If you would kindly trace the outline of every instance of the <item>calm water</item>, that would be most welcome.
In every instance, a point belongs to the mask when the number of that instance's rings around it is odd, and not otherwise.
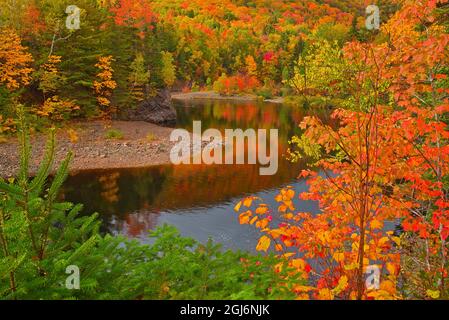
[[[306,190],[305,182],[296,178],[301,169],[306,167],[305,163],[291,164],[283,158],[291,136],[300,133],[297,125],[308,113],[298,108],[267,103],[211,101],[176,103],[178,115],[178,128],[191,129],[193,120],[201,120],[203,131],[208,128],[227,129],[246,128],[263,129],[279,129],[280,154],[279,169],[275,176],[260,176],[258,165],[184,165],[178,166],[168,165],[137,169],[86,171],[70,177],[64,187],[63,195],[66,200],[85,204],[85,213],[99,212],[104,222],[104,230],[116,234],[122,234],[148,243],[147,231],[160,225],[167,224],[176,226],[184,236],[189,236],[204,242],[210,238],[228,248],[254,251],[259,235],[258,231],[252,226],[241,226],[238,222],[238,217],[233,208],[237,202],[247,195],[257,195],[276,208],[274,197],[282,186],[291,185],[298,192]],[[298,201],[301,211],[317,211],[316,203]]]

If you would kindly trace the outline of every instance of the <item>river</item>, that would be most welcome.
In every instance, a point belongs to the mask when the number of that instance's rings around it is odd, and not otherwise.
[[[306,190],[305,181],[297,178],[300,171],[308,166],[305,162],[293,164],[284,158],[288,145],[288,140],[295,134],[301,134],[298,125],[303,118],[312,113],[299,108],[278,104],[258,102],[204,101],[174,102],[178,115],[177,128],[192,130],[192,123],[196,120],[202,121],[203,130],[210,128],[223,129],[279,129],[279,170],[274,176],[259,176],[259,165],[166,165],[135,169],[122,169],[85,171],[69,177],[63,188],[63,198],[68,201],[84,204],[84,213],[100,212],[103,223],[103,231],[138,239],[144,243],[149,242],[148,231],[164,224],[174,225],[183,235],[205,242],[210,238],[227,249],[237,249],[254,252],[260,234],[253,226],[239,225],[238,216],[233,210],[236,203],[247,195],[255,195],[261,197],[268,204],[277,209],[274,197],[282,186],[291,185],[298,193]],[[317,212],[316,203],[297,200],[296,203],[301,211]],[[321,112],[320,117],[327,117],[326,112]]]

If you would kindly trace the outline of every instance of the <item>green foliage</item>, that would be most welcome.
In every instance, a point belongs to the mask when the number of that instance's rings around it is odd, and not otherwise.
[[[316,37],[327,41],[331,43],[336,41],[340,47],[349,39],[349,30],[348,26],[341,24],[326,23],[321,25],[315,30],[314,35]]]
[[[108,139],[112,139],[119,140],[123,139],[124,135],[123,134],[120,130],[116,129],[109,129],[105,134],[105,138]]]
[[[269,99],[273,97],[273,89],[268,86],[264,86],[254,92],[258,96],[263,98],[264,99]]]
[[[163,51],[162,54],[162,63],[161,76],[166,86],[171,87],[176,79],[176,72],[173,60],[173,54],[169,52]]]
[[[145,64],[145,60],[142,53],[138,53],[133,61],[130,66],[131,72],[129,76],[129,83],[135,100],[140,101],[144,100],[144,94],[145,85],[149,84],[150,78],[150,72]]]
[[[64,74],[66,84],[60,89],[60,95],[61,99],[66,99],[74,102],[81,107],[81,114],[85,116],[96,115],[98,110],[96,98],[93,92],[93,82],[98,71],[95,67],[99,56],[106,56],[111,54],[111,47],[112,30],[102,30],[101,26],[108,22],[109,18],[107,13],[98,9],[95,2],[88,0],[80,0],[76,4],[81,9],[81,18],[82,24],[80,30],[66,30],[65,23],[67,16],[65,10],[68,4],[63,1],[43,1],[41,12],[45,17],[50,28],[50,32],[44,32],[35,39],[40,43],[53,43],[53,54],[63,57],[59,67],[63,76]],[[51,49],[51,45],[41,45],[31,50],[36,60],[42,60],[43,57],[47,57]]]
[[[60,57],[50,56],[47,62],[41,66],[41,68],[36,74],[39,81],[39,89],[46,95],[50,93],[57,93],[58,89],[60,89],[65,83],[65,78],[58,71],[57,66],[60,62]]]
[[[180,237],[179,233],[172,227],[166,226],[150,234],[157,239],[149,249],[150,262],[137,268],[136,272],[144,275],[144,297],[151,299],[263,299],[292,298],[287,287],[281,285],[282,277],[286,275],[286,271],[279,273],[274,270],[275,261],[273,257],[252,256],[246,253],[227,251],[223,252],[219,245],[214,244],[210,241],[204,245],[193,240]],[[290,286],[299,283],[293,277]]]
[[[0,295],[4,298],[34,297],[40,292],[42,298],[48,298],[47,293],[41,290],[47,286],[49,281],[58,284],[60,279],[56,271],[60,269],[62,259],[69,259],[81,253],[84,241],[94,241],[95,235],[98,231],[98,222],[94,221],[96,216],[75,219],[80,207],[65,203],[56,203],[58,191],[67,175],[68,165],[72,156],[71,154],[62,162],[51,183],[46,180],[53,166],[55,146],[54,131],[51,131],[44,158],[34,178],[29,178],[28,172],[29,168],[30,146],[23,110],[19,118],[20,127],[21,163],[18,178],[8,182],[0,181],[0,196],[2,200],[0,204],[0,276],[1,280]]]
[[[340,83],[342,82],[342,78],[346,69],[342,57],[342,50],[336,41],[332,42],[320,40],[312,43],[302,52],[295,66],[292,78],[284,83],[292,87],[298,94],[307,95],[318,95],[325,96],[331,93],[338,92]]]
[[[14,94],[7,90],[5,86],[0,86],[0,115],[7,116],[9,116],[13,114],[10,106],[11,106],[14,96]]]
[[[291,146],[295,147],[295,150],[289,149],[288,152],[288,159],[292,162],[297,162],[305,156],[310,158],[316,161],[321,158],[322,152],[321,147],[317,144],[312,143],[304,134],[300,136],[293,136],[289,143]]]

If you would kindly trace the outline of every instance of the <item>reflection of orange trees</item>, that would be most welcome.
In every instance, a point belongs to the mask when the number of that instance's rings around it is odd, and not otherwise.
[[[320,118],[328,115],[328,111],[323,109],[319,110],[312,110],[308,111],[303,108],[288,106],[280,104],[268,103],[259,104],[254,102],[233,102],[225,101],[211,102],[208,101],[204,102],[196,102],[194,103],[203,106],[192,112],[187,109],[179,109],[178,112],[180,119],[187,118],[191,118],[191,116],[183,115],[191,113],[202,120],[204,128],[215,128],[223,130],[229,128],[280,129],[280,135],[285,135],[284,141],[290,140],[291,136],[287,136],[288,134],[292,135],[297,128],[297,124],[301,122],[303,118],[311,113],[317,113]],[[191,125],[191,119],[189,123],[185,125]]]
[[[243,165],[239,166],[231,165],[214,166],[208,165],[189,165],[187,166],[176,166],[167,171],[167,167],[160,167],[160,175],[165,176],[161,185],[157,185],[158,181],[151,180],[139,187],[137,181],[145,180],[146,172],[141,169],[132,170],[137,183],[131,183],[129,193],[142,195],[142,197],[132,198],[135,209],[129,207],[128,212],[135,211],[121,216],[116,229],[122,230],[123,234],[132,237],[144,236],[147,231],[156,228],[159,209],[170,210],[203,206],[213,205],[240,195],[247,192],[255,193],[261,190],[267,190],[289,182],[298,170],[298,166],[281,166],[278,173],[274,176],[260,176],[258,167],[254,165]],[[108,176],[102,176],[100,180],[104,189],[110,188],[115,191],[114,184]],[[108,197],[113,193],[104,191],[101,196]],[[151,171],[153,177],[155,172]],[[158,193],[154,193],[157,188]]]
[[[291,134],[297,128],[297,124],[293,120],[300,122],[306,114],[306,110],[299,108],[292,108],[275,104],[264,104],[263,106],[252,103],[238,103],[240,104],[220,102],[202,109],[201,113],[201,118],[206,120],[203,121],[203,127],[222,129],[235,128],[241,128],[280,129],[280,135],[284,135],[284,139],[280,139],[285,142],[289,140],[287,134]]]
[[[248,122],[254,119],[260,118],[259,113],[260,107],[253,104],[247,104],[243,105],[230,105],[229,108],[222,108],[220,112],[216,113],[217,116],[221,116],[221,118],[227,121],[236,121],[240,123]]]
[[[135,237],[144,236],[147,231],[155,229],[157,225],[157,220],[158,214],[147,212],[140,212],[138,213],[130,214],[126,214],[125,219],[121,228],[125,234],[130,237]]]
[[[114,173],[106,175],[100,176],[99,181],[101,185],[102,190],[101,195],[103,199],[110,203],[115,203],[119,201],[119,197],[118,195],[119,191],[119,187],[117,183],[118,180],[120,176],[120,172],[114,172]]]
[[[153,205],[158,206],[181,208],[196,205],[204,205],[215,204],[226,199],[232,198],[247,192],[256,192],[272,188],[291,181],[291,177],[297,173],[298,167],[290,165],[284,166],[280,166],[277,174],[273,176],[260,176],[258,165],[206,165],[197,165],[175,166],[171,175],[160,194],[155,199]],[[180,195],[175,197],[172,195]]]

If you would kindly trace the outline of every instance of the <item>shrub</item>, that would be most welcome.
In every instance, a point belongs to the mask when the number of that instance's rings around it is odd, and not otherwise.
[[[156,140],[156,136],[152,133],[151,132],[147,134],[146,137],[146,138],[148,142],[152,142],[152,141]]]
[[[46,99],[42,106],[37,107],[33,110],[37,116],[42,117],[47,117],[54,121],[65,121],[75,116],[80,109],[80,107],[76,105],[74,101],[70,101],[62,100],[57,96],[53,96],[53,97]]]
[[[107,139],[111,139],[120,140],[124,138],[124,136],[122,132],[120,130],[116,129],[110,129],[106,132],[105,137]]]
[[[254,76],[242,75],[233,76],[229,77],[224,74],[214,82],[213,86],[213,90],[223,95],[230,95],[242,93],[252,93],[260,84],[258,80]]]
[[[10,133],[15,132],[16,126],[14,120],[10,118],[8,118],[4,119],[0,114],[0,137],[3,135],[9,134]]]

